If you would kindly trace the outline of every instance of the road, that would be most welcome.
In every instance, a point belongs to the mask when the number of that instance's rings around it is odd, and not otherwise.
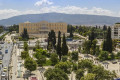
[[[0,64],[0,69],[1,67],[0,74],[0,79],[2,80],[1,77],[1,75],[3,71],[4,67],[7,67],[7,71],[8,69],[8,68],[10,62],[11,54],[13,46],[13,43],[11,41],[10,43],[6,42],[4,44],[0,44],[3,48],[2,47],[1,53],[2,51],[3,57],[2,64]],[[8,50],[8,53],[5,53],[5,50]],[[8,76],[8,72],[6,72],[7,77]],[[6,39],[11,39],[7,37],[6,37]]]
[[[0,37],[7,32],[5,31],[1,33],[0,36]]]

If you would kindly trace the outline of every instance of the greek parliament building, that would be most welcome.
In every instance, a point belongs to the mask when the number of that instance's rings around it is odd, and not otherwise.
[[[116,24],[112,27],[111,28],[111,35],[112,39],[114,39],[118,40],[119,43],[120,41],[120,23],[114,23]]]
[[[37,23],[32,23],[28,22],[22,23],[19,24],[19,33],[20,35],[23,31],[25,27],[26,28],[30,37],[44,37],[42,38],[47,37],[48,37],[48,33],[52,30],[54,30],[56,34],[56,37],[58,35],[58,31],[61,31],[61,34],[66,33],[67,33],[67,24],[65,23],[60,23],[62,22],[56,23],[50,23],[46,21],[42,21]]]

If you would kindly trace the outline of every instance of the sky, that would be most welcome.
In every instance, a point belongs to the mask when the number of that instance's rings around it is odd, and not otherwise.
[[[104,15],[109,16],[120,17],[120,0],[0,0],[0,20],[3,19],[9,18],[15,16],[27,14],[37,14],[46,13],[55,12],[59,13],[74,14],[82,14],[99,15]]]

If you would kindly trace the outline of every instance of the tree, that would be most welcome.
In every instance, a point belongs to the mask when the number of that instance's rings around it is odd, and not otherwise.
[[[90,36],[89,34],[89,39],[91,42],[95,39],[95,35],[94,30],[93,28]]]
[[[47,63],[46,62],[46,57],[43,55],[39,56],[39,58],[37,59],[37,63],[39,67],[40,65],[42,68],[43,64]]]
[[[59,56],[59,60],[61,60],[62,53],[61,50],[61,33],[59,30],[58,37],[57,49],[57,53]]]
[[[63,40],[62,44],[62,48],[61,52],[62,50],[62,55],[67,55],[68,53],[68,46],[67,46],[65,34],[63,34]]]
[[[106,51],[110,52],[111,53],[113,49],[112,46],[113,48],[112,43],[111,32],[111,28],[109,27],[107,32],[107,36],[106,39],[103,44],[103,50]]]
[[[93,66],[93,62],[91,60],[87,59],[83,60],[80,60],[78,63],[78,68],[81,69],[86,69],[86,68],[90,70],[91,70]]]
[[[27,42],[24,42],[24,51],[28,51],[28,46]]]
[[[96,48],[97,40],[94,39],[92,42],[92,44],[91,48],[93,52],[91,54],[95,55],[96,51]]]
[[[69,80],[69,79],[66,73],[60,69],[54,68],[56,69],[53,69],[49,68],[49,69],[45,71],[44,75],[47,79],[48,80]]]
[[[63,62],[67,61],[67,56],[62,56],[62,60]]]
[[[112,40],[112,49],[115,50],[117,45],[117,40],[113,39],[115,40]]]
[[[113,72],[111,72],[104,69],[105,68],[100,65],[96,66],[93,66],[92,73],[95,74],[95,80],[113,80],[113,78],[117,75]]]
[[[36,70],[37,69],[37,65],[36,61],[35,61],[30,57],[26,59],[24,63],[25,68],[31,72],[32,71]]]
[[[25,51],[21,52],[21,58],[24,59],[28,58],[29,56],[29,55],[28,51]]]
[[[86,40],[83,44],[83,48],[85,53],[90,54],[91,42],[89,39],[87,42]]]
[[[47,50],[51,51],[52,47],[51,35],[51,32],[49,32],[48,37],[48,43]]]
[[[73,36],[73,30],[71,25],[70,34],[70,38],[74,37]]]
[[[99,58],[101,61],[108,60],[109,52],[105,51],[101,51],[100,56],[99,54]]]
[[[62,70],[66,73],[70,73],[70,66],[66,63],[68,62],[60,62],[54,66],[56,67],[54,68],[58,68]]]
[[[36,49],[40,49],[40,44],[39,40],[37,41],[36,42]]]
[[[50,57],[50,59],[52,63],[52,65],[54,65],[58,63],[58,58],[57,54],[53,53],[52,53]]]
[[[73,51],[71,55],[72,59],[72,60],[77,61],[78,61],[78,52],[74,51],[74,53]]]
[[[112,51],[112,43],[111,32],[111,28],[109,27],[108,29],[106,42],[107,50],[105,50],[111,53]]]
[[[95,80],[95,74],[89,73],[88,74],[81,78],[80,80]]]
[[[51,38],[53,47],[55,48],[56,40],[56,36],[54,30],[51,30]]]
[[[104,32],[106,29],[107,31],[107,26],[105,24],[103,27]]]
[[[22,34],[21,35],[22,39],[26,41],[27,40],[29,39],[29,36],[26,28],[24,28],[24,30]]]
[[[49,32],[48,37],[48,44],[47,49],[50,50],[53,48],[55,49],[56,48],[55,43],[56,45],[56,36],[54,30],[51,30],[51,32]]]
[[[107,49],[106,42],[104,39],[103,44],[102,50],[105,51],[107,50],[106,47]]]
[[[80,80],[82,76],[83,78],[84,75],[84,70],[80,69],[79,68],[76,72],[76,80]]]

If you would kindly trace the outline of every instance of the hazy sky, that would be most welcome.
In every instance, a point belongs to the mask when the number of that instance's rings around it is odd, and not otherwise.
[[[0,0],[0,19],[3,19],[8,18],[14,16],[25,14],[37,14],[41,13],[56,12],[60,13],[75,14],[85,14],[102,15],[113,16],[120,17],[120,0]]]

